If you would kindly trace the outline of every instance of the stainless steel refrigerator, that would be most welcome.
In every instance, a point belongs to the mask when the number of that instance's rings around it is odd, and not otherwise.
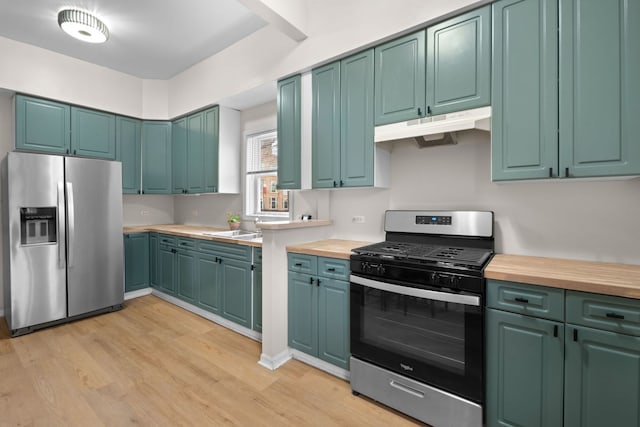
[[[86,316],[122,308],[124,293],[121,176],[121,163],[111,161],[15,152],[9,152],[2,165],[3,185],[3,262],[5,317],[12,336],[20,335],[40,328]]]

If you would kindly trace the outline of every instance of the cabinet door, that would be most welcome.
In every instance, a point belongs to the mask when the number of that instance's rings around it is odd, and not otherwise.
[[[637,118],[640,113],[640,50],[637,45],[640,38],[640,3],[632,0],[614,0],[605,2],[590,0],[560,0],[560,7],[560,102],[560,169],[563,176],[579,177],[588,176],[640,175],[640,147],[637,136]]]
[[[492,100],[492,177],[493,181],[538,178],[558,176],[558,83],[558,72],[557,63],[558,51],[556,26],[558,18],[557,2],[553,0],[503,0],[492,4],[493,11]]]
[[[248,328],[251,328],[251,317],[252,313],[251,304],[251,274],[250,263],[227,258],[223,258],[221,268],[222,306],[222,316],[232,321]]]
[[[319,282],[318,317],[318,356],[322,359],[344,369],[349,369],[350,348],[349,343],[349,282],[324,278],[318,278]]]
[[[175,253],[176,249],[171,247],[160,245],[158,253],[158,279],[159,289],[169,294],[174,295],[175,293]]]
[[[219,107],[215,107],[205,111],[204,112],[204,180],[205,192],[218,192],[219,162]]]
[[[187,117],[172,121],[171,132],[171,154],[172,176],[172,192],[178,194],[187,192],[187,144],[188,140],[187,121]]]
[[[171,194],[171,175],[171,123],[167,122],[155,122],[145,121],[142,125],[142,178],[143,194]]]
[[[301,183],[301,76],[297,75],[278,82],[277,109],[278,166],[278,189],[301,189]]]
[[[158,259],[158,237],[156,233],[150,233],[149,240],[149,278],[151,287],[159,287],[159,283],[158,276],[159,278],[158,266],[159,268]]]
[[[192,115],[187,118],[187,155],[186,159],[187,168],[186,172],[187,182],[187,193],[204,193],[204,167],[205,163],[204,152],[204,113],[200,112]]]
[[[147,233],[133,233],[124,235],[125,271],[125,292],[141,289],[149,286],[149,242]]]
[[[197,299],[197,264],[196,255],[194,251],[179,249],[176,255],[176,269],[177,291],[177,296],[186,301],[192,303],[196,303]]]
[[[116,134],[115,118],[114,114],[76,107],[71,107],[71,124],[72,128],[71,137],[71,151],[73,155],[102,158],[111,160],[115,159],[116,155],[115,132]]]
[[[435,115],[490,105],[491,45],[490,6],[485,6],[435,25],[427,29],[427,99],[428,113]]]
[[[221,302],[221,298],[220,275],[221,265],[218,261],[219,257],[210,254],[198,253],[198,277],[199,305],[209,311],[216,314],[220,314]]]
[[[376,47],[375,52],[375,125],[381,125],[423,117],[426,113],[425,88],[425,30],[417,32]]]
[[[71,117],[70,106],[55,102],[19,95],[15,96],[15,147],[19,150],[27,150],[58,154],[65,154],[69,152],[71,133]]]
[[[332,188],[338,185],[340,177],[340,63],[336,62],[312,71],[312,96],[313,100],[312,109],[312,188]]]
[[[563,350],[564,324],[556,322],[487,308],[486,327],[486,426],[536,426],[541,427],[562,426],[563,414]]]
[[[288,271],[288,342],[289,346],[314,356],[318,356],[318,292],[316,288],[316,277],[306,274]]]
[[[371,49],[345,59],[341,61],[341,177],[340,186],[353,187],[373,185],[374,157],[373,87],[373,50]]]
[[[262,332],[262,264],[255,264],[253,271],[253,292],[252,294],[253,314],[252,329],[258,332]]]
[[[564,427],[591,427],[600,426],[637,427],[640,423],[640,338],[616,333],[571,325],[567,325],[566,332],[565,403]]]
[[[116,118],[116,160],[121,161],[122,167],[122,189],[124,194],[140,194],[141,166],[141,120],[118,116]]]

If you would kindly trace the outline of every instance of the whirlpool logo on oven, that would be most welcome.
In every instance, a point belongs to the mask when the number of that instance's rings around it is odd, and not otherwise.
[[[407,364],[400,363],[400,366],[403,370],[411,372],[415,369],[409,365],[405,365]]]

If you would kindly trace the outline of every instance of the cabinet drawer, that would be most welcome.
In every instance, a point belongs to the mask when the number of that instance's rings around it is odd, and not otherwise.
[[[161,234],[157,237],[159,237],[159,244],[164,245],[171,246],[175,246],[176,244],[176,237],[168,235]]]
[[[317,274],[317,256],[295,253],[288,253],[288,267],[290,271],[315,275]]]
[[[190,249],[194,249],[196,245],[196,244],[195,240],[187,238],[178,238],[177,241],[177,246],[180,248]]]
[[[237,259],[237,260],[250,262],[251,258],[251,251],[252,247],[248,246],[215,242],[204,240],[197,240],[197,246],[198,250],[205,253],[215,254],[226,258]]]
[[[605,295],[586,293],[574,291],[567,291],[566,300],[566,322],[630,335],[640,336],[640,300]]]
[[[317,261],[318,263],[318,275],[324,277],[347,281],[349,280],[350,269],[349,262],[346,260],[331,258],[322,257],[318,257]]]
[[[564,290],[562,289],[503,281],[493,280],[487,280],[487,307],[517,313],[560,321],[564,321]]]

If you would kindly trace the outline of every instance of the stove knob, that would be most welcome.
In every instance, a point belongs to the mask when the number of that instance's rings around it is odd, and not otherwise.
[[[450,282],[451,288],[457,288],[459,284],[460,278],[456,276],[451,276],[450,278]]]
[[[429,277],[430,279],[430,283],[433,285],[437,285],[438,283],[439,276],[437,273],[433,272],[434,273],[430,273]]]
[[[378,265],[377,270],[376,268],[376,273],[379,275],[384,275],[386,271],[385,267],[382,265]]]
[[[366,273],[367,271],[368,263],[364,261],[362,261],[361,264],[361,271]]]

